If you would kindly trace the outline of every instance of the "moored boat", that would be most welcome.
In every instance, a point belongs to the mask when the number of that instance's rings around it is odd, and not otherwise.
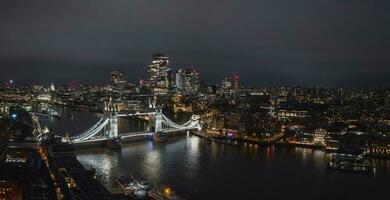
[[[148,192],[150,189],[149,183],[147,181],[143,181],[133,178],[133,177],[128,180],[124,179],[126,178],[121,177],[116,180],[119,186],[125,195],[132,198],[133,199],[147,199],[148,195]]]
[[[376,169],[369,162],[360,156],[344,154],[335,154],[330,160],[328,163],[328,168],[332,170],[336,170],[352,172],[362,172],[367,173],[372,172]]]

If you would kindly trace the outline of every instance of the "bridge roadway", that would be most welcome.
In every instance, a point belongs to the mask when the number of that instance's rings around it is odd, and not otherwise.
[[[97,147],[99,147],[104,146],[107,141],[109,138],[106,136],[100,136],[98,137],[92,138],[88,140],[83,141],[79,141],[74,143],[73,144],[75,148]],[[120,134],[119,136],[121,139],[123,143],[134,141],[140,141],[145,140],[145,136],[152,135],[153,133],[154,132],[149,132],[142,131],[140,132],[133,132]]]

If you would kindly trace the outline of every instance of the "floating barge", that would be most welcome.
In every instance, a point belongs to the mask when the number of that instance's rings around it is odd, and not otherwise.
[[[344,171],[348,172],[369,173],[374,172],[375,168],[374,166],[373,166],[366,160],[360,156],[347,154],[335,154],[330,160],[328,163],[328,169],[333,170]]]

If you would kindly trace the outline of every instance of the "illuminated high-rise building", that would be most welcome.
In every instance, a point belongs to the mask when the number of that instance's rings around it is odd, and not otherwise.
[[[162,54],[155,54],[154,53],[152,62],[148,67],[148,73],[149,77],[148,84],[149,86],[155,94],[162,95],[167,93],[171,85],[170,70],[168,66],[169,62],[169,58],[166,56]]]
[[[240,76],[238,75],[234,75],[231,77],[232,81],[232,88],[236,94],[238,92],[241,86],[240,85]]]
[[[175,88],[177,92],[180,92],[183,88],[183,80],[184,78],[183,73],[183,69],[179,69],[175,74]]]
[[[241,86],[240,85],[240,79],[239,75],[234,75],[230,76],[225,76],[221,83],[220,89],[220,93],[227,95],[236,94],[238,93]]]
[[[164,74],[164,69],[166,69],[169,63],[169,58],[166,56],[162,54],[155,54],[154,53],[152,62],[148,67],[149,80],[152,82],[156,80],[163,72]]]
[[[184,94],[189,94],[198,92],[200,88],[200,83],[201,83],[198,70],[193,67],[192,67],[184,69],[179,69],[176,73],[176,77],[175,75],[176,80],[175,87],[177,92]]]
[[[125,72],[121,70],[116,70],[118,71],[112,71],[111,74],[111,81],[112,87],[114,90],[121,91],[126,87],[127,81],[126,74]]]
[[[50,87],[50,91],[54,92],[55,91],[55,87],[53,83],[51,83]]]

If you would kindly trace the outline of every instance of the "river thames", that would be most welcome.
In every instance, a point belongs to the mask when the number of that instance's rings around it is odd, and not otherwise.
[[[183,135],[182,137],[174,138],[164,143],[155,143],[146,141],[124,144],[122,150],[113,150],[101,148],[78,151],[78,158],[84,166],[96,168],[97,174],[104,184],[112,191],[116,191],[115,178],[122,175],[133,175],[139,177],[143,177],[153,184],[172,186],[178,195],[188,199],[200,200],[205,199],[339,199],[387,199],[383,198],[390,195],[389,185],[390,177],[390,160],[370,160],[376,167],[376,172],[372,174],[360,174],[330,171],[327,170],[327,156],[323,151],[294,147],[260,147],[253,145],[244,145],[237,147],[214,143],[205,139],[190,135]],[[62,135],[68,132],[72,135],[86,129],[97,121],[98,117],[93,113],[68,109],[60,109],[63,117],[56,119],[49,118],[43,121],[54,131]],[[140,130],[143,126],[142,122],[134,122],[130,120],[120,120],[119,128],[125,130]]]

